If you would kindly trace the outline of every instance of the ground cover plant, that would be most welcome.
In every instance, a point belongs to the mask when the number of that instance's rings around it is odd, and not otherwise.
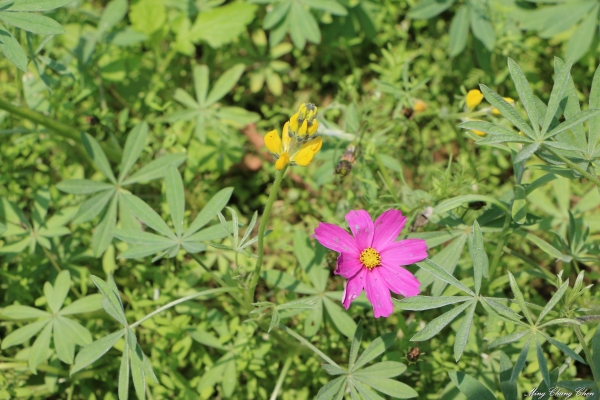
[[[449,399],[600,398],[600,307],[597,284],[600,275],[600,81],[597,32],[598,8],[594,1],[284,0],[118,0],[85,2],[77,0],[0,0],[0,398],[78,399],[373,399],[392,398]]]

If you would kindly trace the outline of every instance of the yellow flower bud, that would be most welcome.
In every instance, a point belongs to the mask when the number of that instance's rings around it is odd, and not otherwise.
[[[478,106],[480,104],[484,97],[480,90],[476,89],[471,89],[467,94],[466,99],[466,103],[467,107],[471,110]]]
[[[317,132],[318,128],[318,121],[316,120],[314,120],[310,126],[308,128],[308,135],[313,135]]]
[[[298,135],[300,136],[304,136],[307,134],[308,128],[308,121],[306,120],[304,120],[298,131]]]
[[[277,170],[282,170],[289,162],[290,158],[286,151],[282,154],[281,154],[275,164]]]
[[[289,123],[289,127],[293,133],[297,132],[299,126],[299,122],[298,117],[299,119],[298,113],[295,113],[290,119]]]

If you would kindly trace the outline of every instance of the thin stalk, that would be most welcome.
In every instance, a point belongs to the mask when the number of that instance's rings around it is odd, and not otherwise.
[[[16,106],[0,98],[0,108],[10,113],[45,127],[54,132],[59,136],[76,141],[77,143],[81,143],[80,131],[78,129],[54,120],[30,109]],[[101,147],[109,159],[117,162],[121,160],[121,155],[119,151],[101,142]]]
[[[259,279],[263,261],[264,249],[264,235],[271,210],[287,168],[287,166],[278,172],[275,180],[272,186],[260,223],[258,233],[258,250],[258,256],[254,271],[250,279],[247,301],[247,306],[250,310],[251,304],[254,300],[255,290]]]
[[[561,155],[548,146],[545,146],[545,149],[558,158],[570,167],[585,177],[593,183],[600,188],[600,180],[571,161],[567,158]]]
[[[334,366],[340,367],[338,364],[322,352],[306,339],[291,329],[284,325],[280,323],[279,328],[283,330],[290,335],[296,339],[304,345],[310,349],[325,361],[330,364]]]
[[[205,295],[229,292],[239,291],[239,288],[229,287],[224,288],[210,289],[192,294],[171,302],[161,307],[137,321],[130,325],[129,324],[129,328],[134,328],[139,325],[145,321],[162,312],[177,305],[189,300]]]
[[[197,254],[190,254],[195,261],[198,262],[203,269],[208,272],[212,279],[213,279],[221,286],[225,288],[231,287],[233,286],[228,285],[222,278],[213,273],[213,271],[206,266]],[[244,305],[244,301],[235,294],[233,296],[236,301],[242,305]]]
[[[587,363],[591,367],[593,377],[595,382],[599,381],[597,377],[599,371],[596,371],[596,367],[593,361],[592,354],[582,333],[579,326],[575,325],[574,330],[578,338],[584,352]]]
[[[276,400],[278,394],[282,386],[284,380],[290,368],[292,362],[292,358],[290,355],[286,360],[284,364],[278,379],[276,385],[270,398],[270,400]]]

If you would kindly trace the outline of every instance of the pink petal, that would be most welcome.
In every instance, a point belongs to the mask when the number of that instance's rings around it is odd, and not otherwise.
[[[360,252],[366,248],[371,246],[373,241],[374,228],[372,220],[369,214],[364,210],[351,210],[345,217],[356,241],[357,246]]]
[[[337,260],[337,267],[334,273],[338,275],[341,275],[345,278],[350,279],[360,271],[363,267],[362,263],[361,263],[357,254],[342,252]]]
[[[421,261],[427,258],[427,246],[425,240],[421,239],[407,239],[389,244],[385,249],[380,252],[382,263],[392,266],[401,266],[413,264]]]
[[[314,232],[314,237],[325,247],[339,253],[346,252],[357,254],[359,253],[355,241],[349,233],[343,229],[335,225],[321,222]]]
[[[394,307],[391,298],[390,292],[383,277],[380,275],[379,268],[377,267],[367,272],[366,277],[366,282],[365,289],[368,300],[372,303],[374,310],[374,318],[387,317],[393,312]]]
[[[354,276],[348,279],[343,295],[342,303],[346,310],[350,307],[351,302],[358,297],[361,293],[364,287],[365,283],[365,277],[367,270],[366,268],[363,268]]]
[[[405,225],[406,217],[403,216],[401,211],[392,209],[380,215],[375,222],[374,227],[375,231],[373,241],[373,247],[379,251],[381,251],[385,249],[389,243],[393,243]]]
[[[390,290],[395,293],[408,297],[415,296],[420,293],[419,289],[420,283],[416,277],[409,271],[399,266],[395,266],[386,264],[382,264],[381,266],[376,268]]]

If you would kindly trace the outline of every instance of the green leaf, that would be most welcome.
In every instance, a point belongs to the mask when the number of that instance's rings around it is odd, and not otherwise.
[[[128,400],[129,390],[129,349],[128,342],[125,340],[123,352],[119,370],[118,391],[119,400]]]
[[[342,376],[332,380],[322,387],[317,394],[316,400],[329,400],[333,398],[336,394],[344,389],[347,377],[346,376]]]
[[[169,165],[173,165],[178,168],[186,159],[186,154],[181,153],[179,154],[167,154],[151,162],[133,174],[122,183],[122,185],[128,185],[134,183],[148,182],[155,179],[162,178],[167,170]]]
[[[516,164],[517,163],[525,161],[531,157],[540,147],[540,143],[538,142],[534,142],[523,147],[519,152],[516,157],[515,157],[513,162]]]
[[[127,13],[128,4],[126,0],[111,0],[106,6],[97,25],[99,35],[109,31],[124,19]]]
[[[200,12],[190,31],[190,35],[193,41],[204,40],[213,48],[218,48],[226,44],[231,42],[246,30],[246,26],[254,20],[257,6],[252,4],[238,3],[233,3]],[[209,100],[207,105],[212,104]]]
[[[54,313],[58,313],[62,306],[67,296],[70,289],[71,283],[70,274],[68,270],[64,270],[59,273],[55,281],[54,288],[48,281],[44,286],[44,292],[48,305],[53,312]]]
[[[488,259],[485,252],[483,238],[478,221],[474,221],[471,236],[469,236],[469,251],[473,264],[474,271],[475,293],[478,294],[480,290],[482,277],[488,275]]]
[[[338,366],[334,366],[330,364],[323,364],[322,367],[329,375],[334,375],[332,376],[345,374],[348,372]]]
[[[126,175],[127,175],[131,168],[139,158],[144,148],[148,134],[148,123],[144,122],[138,124],[132,129],[128,135],[125,145],[122,158],[118,181],[122,182]]]
[[[325,308],[333,323],[340,332],[345,336],[349,338],[352,338],[356,329],[356,324],[352,318],[345,312],[341,308],[339,305],[333,303],[329,298],[323,297],[323,301]]]
[[[167,13],[166,8],[162,0],[140,0],[130,6],[129,16],[132,27],[137,31],[150,36],[155,32],[160,30],[163,26],[167,18]]]
[[[501,209],[506,213],[509,213],[507,206],[496,198],[495,197],[478,195],[462,195],[464,196],[459,196],[443,201],[436,206],[433,211],[434,215],[438,215],[453,209],[462,205],[468,203],[476,201],[481,201],[493,204],[497,206]]]
[[[174,99],[190,109],[195,110],[199,113],[201,113],[200,106],[193,97],[184,90],[180,88],[177,88],[173,97]]]
[[[81,140],[87,153],[92,160],[94,164],[102,174],[115,184],[117,183],[116,179],[113,173],[107,158],[100,145],[92,136],[82,131],[81,136]]]
[[[385,400],[385,399],[372,390],[370,387],[364,384],[360,381],[351,379],[350,381],[356,388],[365,400]]]
[[[183,233],[183,229],[185,206],[185,197],[183,183],[180,173],[175,166],[170,165],[165,176],[165,188],[167,200],[169,207],[173,224],[178,237],[181,237]]]
[[[219,100],[227,94],[235,85],[238,81],[242,74],[244,70],[244,64],[237,64],[223,73],[219,78],[208,95],[205,106],[209,106],[213,104]]]
[[[547,132],[550,125],[553,121],[559,108],[560,103],[563,99],[566,88],[570,78],[570,72],[573,62],[571,61],[564,65],[555,77],[554,85],[551,93],[540,134],[543,135]]]
[[[515,230],[515,232],[538,246],[542,250],[551,256],[558,259],[566,262],[570,262],[572,258],[570,256],[564,255],[557,249],[550,244],[544,240],[528,232],[524,232],[520,230]]]
[[[443,281],[469,294],[474,295],[473,291],[467,287],[444,269],[429,259],[424,260],[424,261],[417,263],[419,267],[431,273]]]
[[[523,330],[521,331],[516,331],[496,339],[489,344],[490,349],[503,345],[515,342],[521,339],[530,333],[530,331],[528,330]]]
[[[469,14],[470,18],[470,24],[474,37],[480,40],[488,51],[493,51],[496,40],[494,29],[486,12],[486,10],[475,2],[471,2],[470,5],[471,5]]]
[[[454,4],[455,0],[423,0],[412,7],[408,14],[408,17],[414,19],[429,19],[434,17],[440,14],[444,11],[449,8]]]
[[[543,351],[540,344],[538,339],[536,337],[536,349],[538,361],[538,363],[540,367],[540,371],[542,374],[544,381],[546,384],[548,388],[552,387],[552,381],[551,383],[547,362],[543,353]]]
[[[93,196],[84,202],[80,207],[78,211],[73,220],[73,224],[80,224],[88,221],[96,217],[106,206],[109,201],[113,197],[115,193],[114,186],[112,189],[104,191]]]
[[[15,11],[47,11],[59,8],[73,2],[75,0],[19,0],[14,2],[9,6],[8,10]]]
[[[197,232],[186,238],[186,241],[212,241],[221,239],[226,237],[233,232],[233,226],[230,220],[225,228],[221,223],[203,229]]]
[[[532,337],[529,337],[522,349],[516,362],[511,377],[511,382],[516,382],[518,375],[520,374],[523,369],[528,355],[531,338]]]
[[[270,286],[274,286],[281,289],[290,290],[296,293],[301,294],[317,294],[318,292],[313,288],[299,281],[295,278],[288,274],[282,271],[273,270],[269,270],[263,272],[262,276]]]
[[[75,363],[70,372],[71,375],[88,366],[104,355],[125,333],[125,329],[123,329],[106,336],[96,341],[85,347],[79,352],[75,358]]]
[[[285,17],[289,10],[291,6],[292,2],[283,2],[278,4],[273,7],[272,11],[268,12],[263,21],[263,29],[268,30],[272,28],[276,25]]]
[[[167,238],[151,233],[143,231],[132,229],[120,229],[113,232],[114,236],[123,241],[134,245],[151,246],[158,246],[167,245],[171,246],[177,243],[173,239]]]
[[[536,137],[542,137],[539,129],[540,121],[540,117],[536,106],[535,97],[529,84],[523,72],[513,59],[509,58],[508,61],[508,66],[513,82],[514,80],[515,87],[530,119]],[[503,115],[505,114],[499,109]],[[523,132],[527,133],[524,129]]]
[[[65,29],[57,22],[51,18],[39,14],[23,12],[0,11],[0,20],[2,20],[8,24],[36,34],[49,35],[53,35],[66,33]]]
[[[224,397],[227,398],[231,397],[234,393],[237,382],[237,375],[235,357],[230,357],[225,363],[225,365],[222,382],[221,384],[222,386]]]
[[[233,192],[232,186],[221,190],[210,199],[202,210],[198,214],[195,219],[185,232],[183,236],[185,239],[194,233],[204,226],[217,215],[218,212],[222,211],[229,201]]]
[[[502,115],[521,131],[531,138],[535,138],[538,137],[527,123],[521,117],[512,105],[511,105],[499,95],[491,90],[486,85],[480,84],[480,88],[486,100],[493,106],[499,110]],[[533,102],[533,94],[530,87],[529,90],[532,97],[527,101]],[[537,120],[537,111],[534,112],[536,113],[533,118]],[[525,81],[528,87],[528,83]]]
[[[587,364],[583,358],[576,353],[570,348],[565,344],[559,341],[558,341],[542,332],[540,332],[541,335],[545,337],[548,341],[549,342],[561,350],[567,356],[584,364]]]
[[[92,274],[92,280],[98,288],[107,301],[103,302],[103,306],[108,306],[111,310],[109,313],[117,319],[117,321],[126,326],[128,325],[118,292],[117,292],[110,287],[108,283],[97,277]]]
[[[143,354],[139,345],[135,342],[135,338],[131,341],[135,344],[129,343],[129,347],[131,374],[136,394],[139,399],[144,400],[145,398],[145,392],[146,386],[143,367]],[[131,329],[129,335],[133,337]]]
[[[99,303],[102,301],[102,296],[99,292],[76,300],[64,308],[58,313],[61,315],[68,315],[79,314],[97,311],[102,308],[102,304]]]
[[[444,306],[473,299],[469,296],[440,296],[436,297],[424,296],[419,295],[419,296],[408,297],[401,300],[392,299],[395,305],[399,308],[403,310],[420,311],[424,310],[440,308]]]
[[[198,104],[202,106],[205,104],[206,98],[208,92],[209,86],[209,68],[205,65],[193,65],[193,79],[196,97]]]
[[[467,5],[461,5],[453,18],[450,26],[449,35],[450,42],[449,49],[449,55],[453,57],[461,53],[466,46],[468,37],[469,29],[468,18],[469,20],[469,11]]]
[[[345,7],[338,2],[334,0],[303,0],[303,4],[310,6],[308,7],[331,13],[331,14],[339,16],[346,16],[348,13]]]
[[[594,369],[595,367],[597,372],[598,371],[600,367],[600,325],[597,325],[596,328],[591,344],[592,350],[592,362]],[[4,348],[4,343],[3,341],[3,347],[1,348]]]
[[[504,352],[500,352],[500,379],[501,389],[504,396],[506,400],[517,400],[517,387],[515,382],[510,381],[511,376],[513,367],[510,359]]]
[[[590,119],[589,125],[588,140],[588,154],[593,153],[598,143],[598,139],[600,138],[600,115],[596,115]],[[589,97],[589,109],[600,109],[600,67],[599,65],[594,74]]]
[[[473,301],[471,307],[467,311],[465,316],[463,320],[456,333],[455,339],[454,350],[455,361],[458,362],[462,355],[468,339],[469,333],[472,323],[476,306],[478,301]]]
[[[73,179],[59,182],[56,186],[58,189],[66,193],[82,195],[80,194],[90,194],[114,188],[114,185],[108,183],[95,181],[84,179]]]
[[[454,384],[455,384],[462,394],[466,396],[467,400],[497,400],[490,390],[477,380],[466,374],[456,371],[451,371],[447,373]]]
[[[413,341],[423,341],[429,339],[434,336],[438,333],[446,326],[452,321],[463,311],[468,307],[472,305],[473,301],[469,301],[445,313],[429,322],[423,329],[413,336],[410,340]]]
[[[457,265],[467,240],[467,234],[460,235],[438,253],[431,258],[431,261],[436,264],[442,266],[443,269],[451,275],[454,271]],[[421,281],[421,287],[423,288],[429,284],[429,280],[433,278],[434,281],[431,292],[432,296],[440,296],[446,288],[447,284],[445,281],[435,279],[431,274],[429,279],[426,278]],[[426,271],[418,271],[416,276],[420,279],[423,274],[427,275]]]
[[[543,309],[539,315],[537,320],[538,324],[542,321],[545,316],[556,306],[566,292],[569,286],[569,280],[567,279],[560,287],[557,291],[548,302]]]
[[[43,320],[37,321],[17,329],[9,334],[2,340],[1,347],[3,350],[13,346],[21,344],[25,342],[35,335],[41,330],[50,322],[50,318],[48,318]]]
[[[527,325],[520,321],[522,317],[510,308],[500,303],[498,300],[507,300],[505,299],[498,299],[486,297],[481,297],[482,302],[481,303],[488,312],[498,314],[499,318],[506,320],[504,321],[525,325]],[[490,306],[490,310],[487,310],[486,306]]]
[[[348,370],[354,370],[355,361],[356,361],[359,349],[361,344],[363,328],[362,327],[362,320],[360,320],[356,327],[351,343],[351,346],[349,354],[349,363]]]
[[[521,310],[527,319],[532,326],[534,323],[532,317],[528,308],[526,304],[522,293],[517,282],[512,274],[509,271],[508,273],[510,285],[516,300]]]
[[[116,224],[117,202],[117,197],[114,196],[103,218],[94,231],[92,238],[92,248],[95,257],[100,257],[108,247],[112,241],[114,228]]]
[[[356,371],[366,364],[385,352],[386,349],[390,347],[393,343],[396,336],[396,332],[390,332],[379,337],[372,341],[359,358],[351,371]]]
[[[29,353],[28,365],[32,373],[36,374],[38,372],[36,370],[37,366],[46,360],[49,352],[50,344],[51,337],[53,324],[47,324],[35,341],[31,347]]]
[[[377,377],[370,377],[366,379],[361,379],[361,377],[353,374],[353,376],[367,384],[373,388],[394,398],[399,398],[401,399],[418,397],[418,393],[413,389],[407,385],[403,383],[390,379],[383,378]]]
[[[572,128],[584,122],[593,117],[600,115],[600,109],[590,109],[582,112],[574,116],[570,119],[563,122],[551,131],[546,134],[545,139],[551,138],[557,134]]]
[[[315,309],[311,310],[304,321],[304,336],[309,338],[315,335],[319,330],[322,324],[323,320],[323,301],[318,301],[315,305]]]
[[[2,316],[13,320],[17,320],[32,319],[44,317],[49,317],[52,315],[50,313],[32,307],[20,305],[11,305],[4,308],[0,314]]]
[[[142,200],[136,196],[128,194],[122,196],[122,200],[127,203],[134,214],[138,218],[149,227],[165,236],[175,240],[176,237],[169,227],[157,213]]]
[[[359,378],[365,382],[368,383],[367,379],[372,378],[392,378],[396,376],[400,375],[405,372],[407,368],[405,364],[399,362],[393,361],[383,361],[352,373],[352,376]]]
[[[81,346],[85,346],[92,343],[92,337],[89,331],[83,326],[77,322],[71,319],[61,316],[59,316],[55,319],[60,321],[62,325],[66,327],[70,340],[74,343]]]
[[[12,63],[18,68],[22,71],[27,72],[27,65],[28,63],[27,56],[24,50],[17,40],[7,31],[0,25],[0,48],[8,60]]]
[[[218,338],[208,332],[198,329],[189,333],[191,338],[204,345],[207,346],[222,350],[226,350],[226,347],[220,342]]]
[[[518,224],[522,224],[526,222],[528,209],[527,208],[527,202],[526,198],[527,194],[523,186],[518,184],[514,188],[514,199],[512,207],[512,217],[514,221]]]
[[[53,336],[54,344],[58,358],[62,361],[68,364],[72,364],[73,363],[75,348],[75,343],[72,341],[68,326],[63,323],[64,318],[60,319],[57,318],[53,320],[53,326],[54,334]]]

